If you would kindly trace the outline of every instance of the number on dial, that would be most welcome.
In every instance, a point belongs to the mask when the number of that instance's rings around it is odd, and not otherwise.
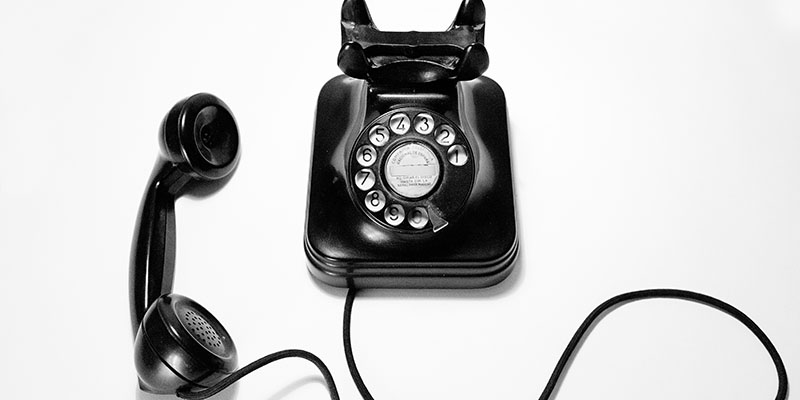
[[[373,212],[377,212],[383,209],[385,205],[386,201],[385,195],[381,191],[377,190],[373,190],[366,194],[365,200],[365,204],[368,209]]]
[[[405,218],[405,212],[401,205],[397,204],[394,204],[386,208],[384,212],[384,218],[387,223],[393,226],[397,226],[401,224]]]
[[[366,191],[370,189],[374,186],[375,182],[375,174],[369,169],[365,168],[356,173],[354,178],[356,186],[362,191]]]
[[[389,124],[390,128],[393,132],[397,134],[402,135],[408,132],[410,125],[410,118],[404,113],[395,113],[390,119]]]
[[[424,207],[415,207],[409,214],[409,223],[412,227],[416,229],[420,229],[424,228],[427,224],[429,219],[427,211]]]
[[[370,130],[369,137],[370,142],[376,146],[383,146],[388,142],[389,138],[389,130],[385,126],[381,125],[377,125]]]
[[[448,160],[452,165],[459,166],[463,166],[468,160],[468,156],[465,148],[461,145],[454,145],[448,149],[447,156],[448,154]]]
[[[416,131],[421,134],[426,135],[432,132],[434,127],[434,122],[433,118],[430,114],[426,113],[419,113],[415,118],[414,122],[414,126]]]
[[[377,153],[374,147],[369,145],[365,145],[358,148],[356,156],[358,163],[364,167],[369,167],[375,163]]]
[[[437,143],[443,146],[448,146],[454,143],[455,138],[455,134],[453,130],[450,126],[446,125],[442,125],[439,129],[435,139]]]

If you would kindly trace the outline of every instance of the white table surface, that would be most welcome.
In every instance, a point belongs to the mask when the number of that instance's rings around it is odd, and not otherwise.
[[[361,373],[377,399],[537,399],[568,338],[591,309],[616,293],[652,287],[674,287],[704,292],[734,304],[760,324],[781,351],[794,387],[800,386],[800,72],[800,2],[796,0],[750,1],[487,1],[486,43],[492,62],[487,74],[503,86],[508,101],[521,253],[514,275],[498,287],[475,291],[368,291],[355,300],[353,342]],[[321,286],[306,271],[302,241],[309,158],[316,97],[325,81],[339,73],[335,60],[340,44],[339,1],[242,2],[119,2],[6,1],[0,7],[0,212],[2,395],[8,399],[112,398],[153,399],[137,390],[128,317],[128,256],[138,204],[158,150],[157,131],[161,118],[177,100],[201,90],[217,94],[232,108],[241,130],[244,156],[230,184],[211,198],[178,200],[177,292],[194,298],[213,311],[233,335],[243,363],[275,350],[296,347],[315,352],[330,365],[344,400],[360,398],[347,373],[340,331],[345,291]],[[777,379],[767,354],[744,327],[720,312],[696,304],[670,300],[653,300],[624,306],[605,317],[579,351],[557,399],[774,399]],[[258,371],[219,398],[288,400],[328,398],[316,370],[305,361],[287,360]],[[459,1],[368,1],[378,27],[388,30],[441,30],[451,22]]]

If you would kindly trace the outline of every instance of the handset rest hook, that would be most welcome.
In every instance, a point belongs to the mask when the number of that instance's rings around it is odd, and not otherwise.
[[[364,0],[344,0],[341,17],[342,43],[338,58],[338,66],[347,75],[377,83],[425,83],[441,81],[462,81],[477,78],[485,72],[489,64],[488,53],[484,45],[485,9],[482,0],[463,0],[454,21],[445,32],[389,32],[377,30]]]

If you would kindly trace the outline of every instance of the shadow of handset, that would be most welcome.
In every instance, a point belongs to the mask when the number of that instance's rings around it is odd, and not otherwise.
[[[179,400],[180,398],[173,394],[155,394],[144,391],[137,386],[135,390],[136,392],[136,400]],[[237,398],[238,390],[238,383],[236,383],[210,398],[214,400],[234,400]]]
[[[324,388],[325,382],[320,376],[312,375],[298,379],[287,385],[267,398],[269,400],[280,400],[285,398],[298,389],[309,384],[321,384]],[[172,394],[155,394],[146,392],[137,387],[136,390],[136,400],[178,400],[180,398]],[[239,385],[236,383],[210,398],[214,400],[233,400],[237,399]]]

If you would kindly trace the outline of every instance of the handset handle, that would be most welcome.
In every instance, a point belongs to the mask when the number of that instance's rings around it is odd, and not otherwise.
[[[365,0],[345,0],[342,7],[341,21],[342,45],[338,58],[339,68],[349,76],[378,83],[408,83],[415,84],[442,81],[462,81],[477,78],[488,68],[489,61],[488,54],[484,45],[485,7],[482,0],[463,0],[454,21],[445,32],[385,32],[377,29],[368,10]]]
[[[159,157],[153,171],[141,203],[134,234],[130,262],[129,289],[132,325],[134,338],[148,307],[162,295],[171,292],[174,278],[176,237],[174,204],[177,192],[191,179],[189,175],[180,171],[176,165],[169,161]]]

